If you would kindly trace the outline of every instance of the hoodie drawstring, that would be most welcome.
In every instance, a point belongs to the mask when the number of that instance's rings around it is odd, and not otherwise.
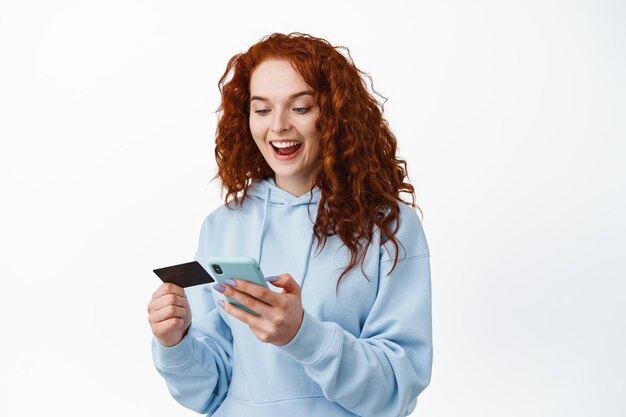
[[[258,254],[257,259],[259,265],[261,265],[261,261],[263,250],[263,245],[266,229],[268,227],[271,191],[272,191],[271,187],[267,187],[264,198],[264,209],[262,222],[259,234]],[[300,279],[300,286],[303,286],[306,275],[308,271],[309,263],[313,245],[315,240],[315,235],[311,226],[311,235],[305,257],[303,260],[303,265],[300,277],[293,277],[297,280]],[[303,220],[304,224],[312,221],[310,217],[310,204],[307,204],[307,214]]]
[[[271,192],[271,188],[268,187],[266,192],[264,209],[264,213],[261,227],[260,231],[259,246],[258,252],[257,261],[260,266],[261,263],[261,259],[263,243],[264,235],[268,217],[270,198]]]
[[[301,281],[300,285],[301,289],[304,285],[304,282],[306,274],[308,270],[308,268],[311,252],[315,237],[315,236],[314,232],[313,234],[312,232],[309,244],[307,253],[304,260],[303,270],[301,274]]]

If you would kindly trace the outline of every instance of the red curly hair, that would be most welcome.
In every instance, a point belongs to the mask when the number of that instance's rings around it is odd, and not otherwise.
[[[351,259],[338,279],[337,288],[344,275],[360,261],[364,261],[368,245],[372,242],[375,229],[380,230],[382,242],[390,241],[395,248],[394,269],[398,260],[399,242],[395,235],[398,229],[400,193],[408,193],[411,197],[410,206],[416,208],[414,188],[407,180],[406,161],[396,157],[397,141],[382,114],[382,107],[368,91],[365,79],[367,75],[356,67],[347,48],[333,46],[326,40],[299,33],[284,34],[276,33],[264,38],[246,51],[231,58],[219,83],[221,102],[218,113],[215,154],[218,167],[216,178],[220,179],[227,204],[232,199],[237,206],[242,203],[252,182],[275,175],[255,144],[249,128],[250,102],[249,86],[252,73],[256,66],[270,58],[288,60],[314,92],[314,97],[320,109],[317,127],[321,133],[319,169],[313,184],[321,190],[321,197],[313,230],[318,242],[318,248],[323,247],[328,237],[338,235],[351,253]]]

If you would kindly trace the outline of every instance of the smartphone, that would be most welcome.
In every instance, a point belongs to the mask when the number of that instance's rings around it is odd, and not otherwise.
[[[258,265],[256,260],[250,257],[212,257],[207,260],[210,275],[218,282],[224,284],[227,279],[242,279],[269,289],[269,287],[266,280]],[[246,311],[259,315],[259,314],[227,296],[229,302]]]

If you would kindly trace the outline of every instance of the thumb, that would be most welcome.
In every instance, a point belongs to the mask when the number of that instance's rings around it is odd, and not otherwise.
[[[285,273],[280,275],[271,277],[267,277],[266,280],[273,285],[277,287],[282,288],[284,293],[299,293],[301,288],[289,273]]]

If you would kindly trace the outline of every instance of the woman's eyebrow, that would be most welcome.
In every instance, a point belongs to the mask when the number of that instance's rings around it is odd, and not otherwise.
[[[313,96],[313,92],[308,90],[306,90],[296,93],[295,93],[289,96],[289,99],[292,100],[299,97],[306,95],[308,95]],[[261,101],[265,101],[265,102],[269,101],[269,99],[265,97],[259,96],[251,96],[250,100],[251,102],[255,100]]]

